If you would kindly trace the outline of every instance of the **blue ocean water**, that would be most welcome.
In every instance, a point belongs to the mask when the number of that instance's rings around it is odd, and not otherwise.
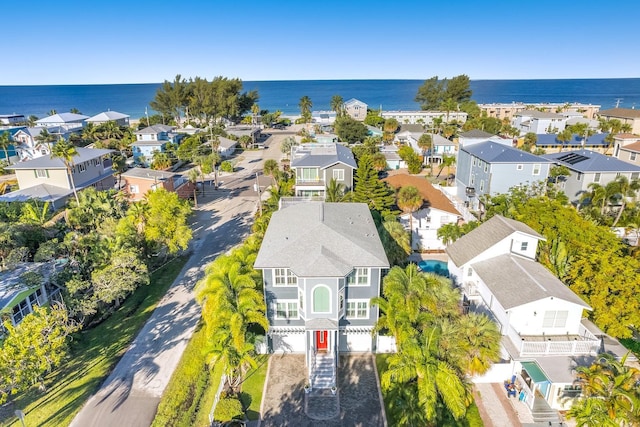
[[[29,86],[0,86],[0,114],[20,114],[44,117],[52,109],[61,112],[76,108],[86,115],[93,115],[106,110],[112,110],[131,115],[134,119],[144,116],[146,107],[152,113],[149,104],[159,87],[160,83],[154,84]],[[280,110],[285,114],[299,114],[298,101],[304,95],[311,97],[314,110],[328,110],[331,96],[340,95],[345,99],[358,98],[373,108],[381,107],[385,110],[407,110],[420,109],[413,97],[424,80],[312,80],[308,81],[243,81],[244,90],[257,90],[260,96],[259,103],[260,107],[271,111]],[[577,102],[601,105],[601,109],[614,108],[617,103],[624,108],[640,108],[640,78],[619,79],[571,79],[549,80],[471,80],[472,98],[479,103],[544,102]]]

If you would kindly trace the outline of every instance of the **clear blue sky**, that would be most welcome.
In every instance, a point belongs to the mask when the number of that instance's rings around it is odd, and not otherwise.
[[[383,79],[425,79],[435,75],[449,77],[464,73],[475,79],[640,77],[640,35],[637,29],[640,6],[638,1],[464,1],[387,1],[331,0],[310,2],[235,0],[122,1],[37,0],[24,3],[13,1],[3,3],[0,33],[5,44],[0,72],[0,85],[129,83],[153,83],[172,79],[176,76],[211,78],[215,76],[237,77],[243,80]]]

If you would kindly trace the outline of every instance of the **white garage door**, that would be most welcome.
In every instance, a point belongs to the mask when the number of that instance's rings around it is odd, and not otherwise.
[[[295,334],[293,333],[291,334],[272,334],[272,346],[274,352],[297,353],[305,353],[305,333],[299,333]]]
[[[346,352],[370,352],[372,345],[372,338],[370,334],[366,333],[350,333],[346,335],[346,338],[343,334],[341,337],[341,346],[340,350]]]

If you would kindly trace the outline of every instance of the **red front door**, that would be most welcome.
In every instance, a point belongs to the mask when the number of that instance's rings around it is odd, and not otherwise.
[[[317,351],[327,352],[328,348],[328,344],[327,340],[328,336],[328,332],[326,331],[316,331],[316,347]]]

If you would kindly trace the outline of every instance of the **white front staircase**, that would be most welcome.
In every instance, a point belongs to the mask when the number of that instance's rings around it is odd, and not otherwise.
[[[335,374],[336,370],[334,358],[330,353],[317,353],[315,356],[315,364],[311,374],[310,382],[313,389],[328,389],[335,385]]]

